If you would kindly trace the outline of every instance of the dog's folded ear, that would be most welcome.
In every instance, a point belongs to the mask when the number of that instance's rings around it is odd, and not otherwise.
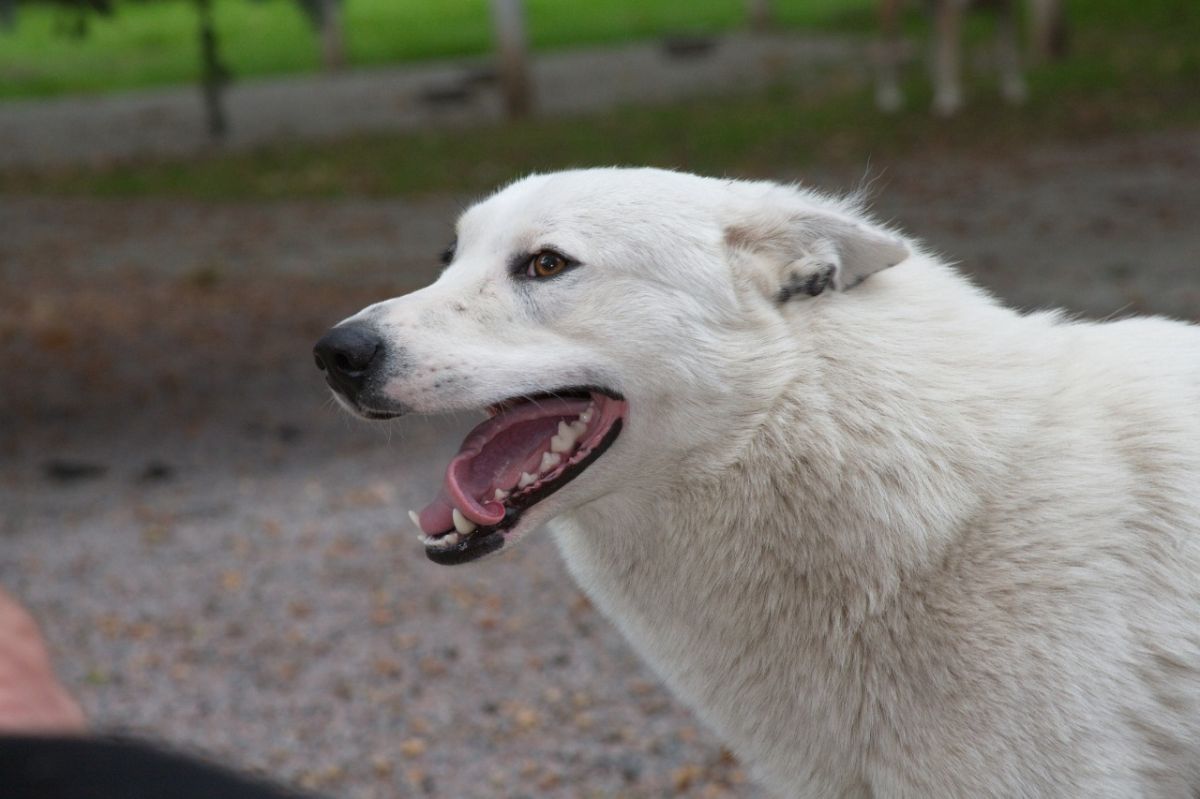
[[[886,230],[846,215],[820,210],[770,209],[725,227],[725,243],[736,252],[765,259],[771,267],[764,288],[781,303],[796,297],[815,296],[829,289],[843,291],[853,288],[873,274],[901,263],[909,257],[910,251],[902,239]]]

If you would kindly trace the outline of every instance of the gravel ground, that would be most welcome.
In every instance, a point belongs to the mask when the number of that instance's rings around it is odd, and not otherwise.
[[[337,796],[760,797],[737,762],[655,680],[567,578],[550,541],[541,537],[478,567],[441,569],[423,559],[403,514],[430,494],[445,458],[474,419],[413,419],[385,425],[354,422],[330,406],[308,351],[326,325],[369,301],[427,282],[460,199],[221,206],[161,200],[141,202],[0,197],[0,509],[0,582],[30,603],[44,622],[63,675],[100,729],[136,732]],[[980,158],[917,158],[882,170],[874,185],[879,213],[928,240],[986,285],[1024,308],[1059,304],[1094,316],[1149,311],[1196,318],[1200,307],[1200,131]],[[806,177],[833,188],[857,184],[859,175],[817,174]]]

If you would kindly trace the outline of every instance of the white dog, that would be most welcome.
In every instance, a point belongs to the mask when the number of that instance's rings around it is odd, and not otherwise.
[[[317,360],[342,402],[368,419],[475,407],[491,412],[449,465],[441,494],[415,516],[431,560],[457,564],[501,549],[548,521],[573,576],[663,678],[779,796],[791,797],[1194,797],[1200,789],[1200,328],[1158,318],[1092,323],[1008,310],[902,235],[871,222],[856,204],[774,184],[710,179],[663,171],[603,169],[534,176],[513,184],[463,214],[441,279],[424,290],[369,307],[333,329],[316,347]]]

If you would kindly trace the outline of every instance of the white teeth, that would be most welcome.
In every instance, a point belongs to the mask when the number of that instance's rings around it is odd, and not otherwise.
[[[575,436],[576,440],[582,437],[587,428],[587,422],[583,420],[581,419],[573,423],[569,426]]]
[[[412,521],[419,531],[424,532],[421,527],[418,514],[414,510],[409,510],[408,513],[409,517]]]
[[[518,488],[524,488],[536,482],[537,478],[533,475],[524,471],[519,477]]]
[[[551,470],[560,464],[562,459],[560,455],[552,452],[543,453],[540,466],[540,471],[544,473]]]
[[[452,517],[455,529],[460,533],[467,534],[471,533],[476,529],[477,525],[463,515],[459,509],[454,508],[452,512]]]
[[[590,423],[594,413],[594,405],[589,405],[587,409],[580,415],[579,420],[585,423],[585,424]]]
[[[495,489],[494,496],[495,501],[502,501],[510,495],[509,491],[501,489]]]
[[[459,533],[455,532],[450,533],[439,537],[435,537],[426,535],[419,535],[418,540],[424,545],[428,547],[448,547],[456,545],[460,539]]]
[[[560,420],[558,427],[558,433],[551,438],[551,453],[564,454],[570,452],[574,447],[578,436],[573,427]]]

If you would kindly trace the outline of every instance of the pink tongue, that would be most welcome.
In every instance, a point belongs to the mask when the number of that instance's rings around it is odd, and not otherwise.
[[[428,535],[438,534],[453,529],[453,520],[452,513],[454,505],[452,500],[447,494],[445,487],[443,487],[434,501],[418,513],[421,530]]]
[[[467,436],[459,452],[448,466],[445,480],[437,498],[419,513],[420,526],[426,534],[434,535],[453,529],[453,510],[456,506],[466,518],[480,525],[493,525],[505,518],[504,504],[493,499],[496,488],[511,490],[516,484],[522,471],[535,472],[542,453],[548,450],[550,438],[556,433],[559,421],[575,417],[586,409],[588,400],[560,399],[522,404],[480,424]]]

